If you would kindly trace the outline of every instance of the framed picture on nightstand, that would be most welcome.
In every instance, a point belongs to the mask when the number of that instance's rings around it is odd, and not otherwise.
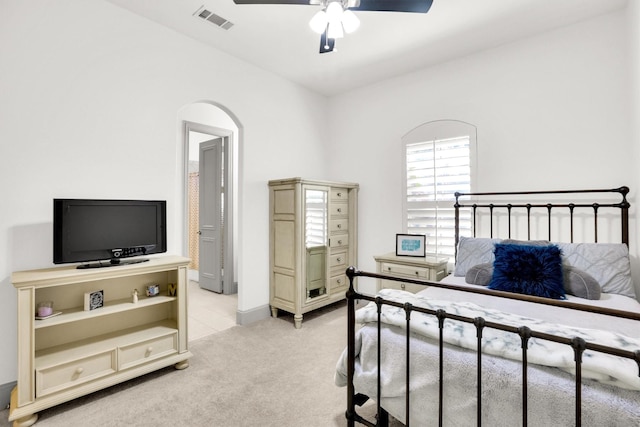
[[[396,234],[396,256],[404,256],[421,257],[425,257],[425,243],[426,239],[425,235],[405,234]]]

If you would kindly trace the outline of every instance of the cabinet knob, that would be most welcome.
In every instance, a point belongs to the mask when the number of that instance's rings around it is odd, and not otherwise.
[[[79,367],[75,370],[75,374],[78,376],[80,375],[84,372],[84,368],[80,367]]]
[[[416,276],[420,275],[419,274],[419,271],[415,271]]]
[[[342,244],[342,240],[338,240],[338,244]]]
[[[335,260],[338,262],[342,262],[342,258],[340,257],[339,257]]]
[[[337,195],[337,197],[342,197],[342,193],[340,192],[338,192]]]
[[[341,229],[341,224],[337,224],[337,228],[340,229]]]
[[[337,208],[337,212],[340,213],[342,212],[342,209],[341,208]]]
[[[405,290],[403,289],[405,289],[405,284],[403,283],[401,283],[401,289]]]
[[[336,280],[337,284],[341,284],[342,282],[342,281],[340,278]]]
[[[149,346],[146,351],[146,356],[152,355],[151,354],[153,350],[153,347],[151,346]]]

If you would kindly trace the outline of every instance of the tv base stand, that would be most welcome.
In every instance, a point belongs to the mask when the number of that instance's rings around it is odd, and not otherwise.
[[[104,261],[100,261],[92,263],[85,264],[81,264],[76,267],[78,269],[87,269],[109,267],[116,267],[133,264],[141,263],[149,261],[149,259],[143,258],[136,258],[132,259],[125,260],[117,259],[113,259],[108,262]]]

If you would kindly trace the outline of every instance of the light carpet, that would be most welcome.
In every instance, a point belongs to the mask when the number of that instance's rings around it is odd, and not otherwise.
[[[292,316],[287,314],[242,326],[238,326],[189,343],[193,356],[187,369],[179,371],[170,367],[43,411],[39,414],[38,427],[79,426],[298,426],[312,427],[345,426],[346,388],[335,387],[333,380],[336,363],[346,344],[346,304],[342,302],[305,314],[302,329],[294,329]],[[7,425],[8,410],[3,410],[1,416],[0,426]],[[368,415],[375,411],[369,403],[360,413]]]

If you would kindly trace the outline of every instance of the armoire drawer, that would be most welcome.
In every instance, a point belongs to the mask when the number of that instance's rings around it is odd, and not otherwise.
[[[339,252],[335,253],[331,253],[330,257],[329,258],[329,265],[330,269],[335,269],[339,268],[346,269],[347,265],[347,253],[345,252]]]
[[[331,277],[330,282],[330,288],[331,294],[333,294],[337,292],[345,292],[348,287],[348,282],[349,284],[347,277],[344,274],[340,275]]]
[[[346,203],[332,203],[330,206],[330,212],[329,212],[331,217],[342,216],[347,216],[349,213],[349,205]]]
[[[43,368],[36,369],[36,396],[39,397],[43,396],[102,377],[109,375],[116,372],[116,354],[115,349],[111,350],[59,364]]]
[[[337,220],[330,220],[329,223],[329,231],[332,232],[344,232],[348,231],[348,223],[349,223],[348,219],[341,219]]]
[[[329,239],[331,249],[332,248],[340,247],[344,247],[348,246],[349,242],[349,236],[348,234],[344,234],[342,235],[334,236]]]
[[[345,188],[331,188],[330,193],[331,200],[336,201],[342,201],[347,202],[349,197],[349,190]]]
[[[177,330],[176,332],[163,336],[147,340],[130,345],[118,348],[118,364],[120,370],[125,369],[157,359],[177,352]]]

